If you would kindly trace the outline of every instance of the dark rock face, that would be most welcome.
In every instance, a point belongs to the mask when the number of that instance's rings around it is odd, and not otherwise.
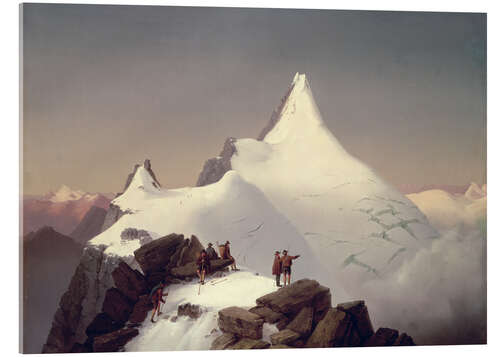
[[[354,301],[352,302],[342,303],[337,305],[337,309],[345,312],[350,315],[351,318],[356,326],[357,333],[362,340],[364,340],[371,336],[374,332],[367,308],[364,301]]]
[[[311,348],[316,347],[329,347],[344,346],[344,338],[348,331],[350,323],[351,323],[348,315],[344,312],[335,308],[329,309],[324,318],[320,321],[307,341],[306,347]]]
[[[388,328],[379,328],[376,333],[366,340],[363,344],[363,346],[375,347],[380,346],[390,346],[394,344],[397,339],[399,334],[397,330],[392,329]]]
[[[126,212],[121,210],[119,206],[118,206],[111,203],[110,204],[105,216],[104,221],[100,230],[100,232],[104,232],[106,230],[119,220]]]
[[[273,345],[287,345],[299,339],[300,335],[296,332],[293,331],[289,329],[285,329],[281,331],[276,333],[275,333],[270,336],[272,346]]]
[[[238,339],[236,335],[229,333],[224,333],[213,341],[210,349],[213,350],[222,350],[226,349],[230,346],[237,342]]]
[[[177,315],[180,316],[188,316],[193,319],[197,319],[201,316],[203,312],[200,306],[199,305],[195,305],[188,303],[177,306],[178,307],[178,311]]]
[[[279,105],[273,112],[271,116],[270,120],[267,125],[263,128],[261,132],[257,138],[257,140],[262,141],[265,137],[274,127],[279,120],[283,109],[285,104],[288,99],[291,92],[294,86],[293,83],[288,89],[286,93],[282,98]]]
[[[219,314],[218,324],[221,331],[234,334],[241,337],[247,337],[253,339],[262,339],[263,320],[259,316],[239,307],[229,307],[219,311],[218,316]]]
[[[197,266],[195,262],[192,262],[179,267],[172,268],[170,271],[170,275],[174,277],[179,279],[183,279],[192,278],[197,276]],[[222,258],[217,260],[210,260],[211,266],[211,270],[208,275],[221,270],[228,266],[230,266],[232,262],[228,259],[223,260]]]
[[[122,293],[131,301],[135,303],[139,298],[139,296],[148,293],[149,289],[146,281],[144,277],[138,270],[134,270],[130,268],[130,266],[122,261],[114,271],[113,269],[112,276],[113,280],[117,289]]]
[[[121,291],[115,288],[112,288],[107,291],[102,308],[102,311],[112,318],[112,320],[118,323],[124,324],[129,318],[132,312],[134,306],[133,302],[126,297]]]
[[[403,334],[400,334],[394,343],[394,346],[415,346],[415,344],[412,338],[405,333],[401,333]]]
[[[300,336],[305,337],[310,335],[312,331],[313,326],[313,322],[314,310],[312,307],[304,307],[294,319],[291,323],[287,325],[287,329],[297,332]]]
[[[184,236],[173,233],[166,236],[155,240],[145,245],[134,251],[134,255],[141,268],[145,274],[164,269],[166,267],[168,267],[171,262],[172,258],[178,247],[180,245],[184,242]]]
[[[138,324],[143,322],[146,318],[149,311],[153,309],[153,305],[150,298],[149,299],[149,295],[141,295],[135,305],[129,318],[129,322],[133,324]]]
[[[85,215],[81,221],[76,227],[70,235],[74,240],[82,244],[85,244],[91,239],[100,233],[106,217],[107,213],[106,209],[96,206],[92,206]]]
[[[260,340],[248,338],[243,338],[236,343],[228,347],[227,349],[235,350],[242,349],[264,349],[269,348],[270,344],[268,342]]]
[[[161,188],[161,185],[157,179],[155,174],[152,169],[151,164],[149,159],[146,159],[143,165],[153,179],[153,185],[157,188]]]
[[[98,336],[94,338],[93,349],[94,352],[116,352],[121,350],[125,344],[133,338],[139,334],[138,330],[134,328],[124,328],[117,331],[109,333],[104,335]]]
[[[87,336],[93,340],[94,337],[116,331],[120,329],[123,325],[114,321],[110,316],[105,313],[99,313],[87,328],[86,331]]]
[[[282,313],[292,320],[304,307],[309,306],[314,308],[315,313],[319,314],[331,307],[331,298],[330,289],[320,285],[317,281],[306,279],[302,279],[275,292],[263,296],[257,299],[258,306],[266,306],[276,312]]]
[[[206,161],[197,181],[196,186],[204,186],[219,181],[224,175],[227,171],[231,170],[231,160],[232,156],[236,153],[236,148],[234,144],[236,142],[236,138],[231,137],[227,138],[224,144],[223,149],[218,157],[210,159]]]

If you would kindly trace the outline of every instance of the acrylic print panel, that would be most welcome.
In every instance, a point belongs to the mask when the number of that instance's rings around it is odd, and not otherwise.
[[[476,13],[397,12],[40,4],[22,5],[23,140],[22,281],[23,286],[22,343],[24,353],[200,350],[458,344],[486,344],[486,14]]]

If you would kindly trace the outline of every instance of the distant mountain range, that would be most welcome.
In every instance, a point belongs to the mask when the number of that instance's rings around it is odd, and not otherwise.
[[[30,232],[35,231],[44,226],[50,226],[59,232],[66,235],[71,235],[92,207],[97,207],[107,211],[110,201],[109,194],[95,193],[89,193],[79,190],[74,190],[63,184],[56,192],[52,192],[43,196],[27,196],[23,197],[23,215],[22,219],[23,225],[23,230],[20,235],[26,236]],[[76,232],[81,236],[82,227]]]

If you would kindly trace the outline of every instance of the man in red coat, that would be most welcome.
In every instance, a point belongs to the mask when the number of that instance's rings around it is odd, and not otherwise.
[[[282,271],[282,264],[281,260],[280,253],[281,252],[277,251],[275,252],[275,256],[272,268],[272,274],[276,276],[276,285],[277,287],[281,287],[282,286],[280,283],[280,278]]]

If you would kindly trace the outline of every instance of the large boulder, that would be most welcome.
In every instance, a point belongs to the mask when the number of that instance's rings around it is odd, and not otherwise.
[[[186,240],[184,245],[180,252],[178,261],[176,265],[181,266],[191,262],[195,262],[201,252],[204,248],[196,236],[192,235],[191,238]]]
[[[228,347],[227,349],[235,350],[244,349],[264,349],[269,348],[270,344],[266,341],[248,338],[243,338],[236,343]]]
[[[149,311],[153,309],[153,305],[149,296],[150,295],[141,295],[135,305],[134,304],[133,310],[129,318],[129,322],[133,324],[138,324],[143,322],[146,318]]]
[[[275,311],[283,314],[290,318],[294,318],[304,307],[313,307],[315,314],[322,315],[331,307],[331,298],[330,289],[320,285],[317,281],[308,279],[302,279],[275,292],[263,296],[257,299],[257,305],[262,306],[266,306]]]
[[[144,245],[135,251],[134,254],[136,260],[139,264],[143,272],[146,274],[160,270],[165,269],[166,266],[172,265],[171,259],[178,248],[184,241],[184,236],[173,233],[171,234],[157,239],[149,243]]]
[[[280,314],[282,313],[275,312],[269,308],[264,306],[257,306],[248,310],[248,311],[258,315],[262,318],[263,318],[265,322],[273,324],[287,317],[284,316],[286,315]]]
[[[299,313],[286,328],[300,334],[301,337],[307,337],[311,334],[313,326],[313,322],[314,310],[312,307],[304,307]]]
[[[196,262],[192,262],[179,267],[175,267],[170,270],[170,275],[176,278],[181,279],[185,279],[197,277],[197,267]],[[223,260],[224,259],[218,259],[210,261],[211,265],[211,270],[209,273],[209,275],[217,271],[219,271],[232,264],[231,260],[227,259]]]
[[[368,311],[364,301],[358,300],[360,301],[355,301],[343,303],[337,305],[337,309],[345,312],[349,314],[354,324],[358,334],[361,340],[365,340],[371,336],[374,332],[373,328]]]
[[[287,345],[297,340],[301,337],[300,334],[289,329],[285,329],[283,330],[278,332],[271,335],[270,334],[271,344],[274,345],[280,345],[282,344]]]
[[[397,339],[399,334],[397,330],[392,329],[388,328],[379,328],[374,334],[363,343],[363,346],[370,347],[386,346],[390,346],[394,344]]]
[[[98,336],[94,338],[93,347],[94,352],[116,352],[121,350],[125,344],[133,338],[138,335],[139,331],[134,328],[124,328],[104,335]]]
[[[253,339],[262,339],[263,323],[265,322],[257,315],[239,307],[234,306],[223,309],[218,312],[218,324],[221,331],[235,334],[241,337],[247,337]]]
[[[119,264],[112,273],[113,280],[117,289],[121,291],[130,301],[136,302],[139,298],[139,296],[147,293],[149,289],[146,280],[142,274],[137,270],[133,270],[129,265],[122,261]]]
[[[335,308],[330,308],[323,319],[318,324],[309,338],[306,343],[306,347],[310,348],[317,347],[329,347],[344,346],[344,339],[351,323],[349,316],[344,312]]]
[[[226,349],[230,346],[237,342],[238,339],[236,335],[229,333],[224,333],[213,341],[210,349],[213,350],[222,350]]]
[[[132,312],[134,304],[119,290],[115,288],[112,288],[107,290],[102,307],[102,312],[106,313],[114,321],[118,323],[124,324],[128,320],[130,315]]]

